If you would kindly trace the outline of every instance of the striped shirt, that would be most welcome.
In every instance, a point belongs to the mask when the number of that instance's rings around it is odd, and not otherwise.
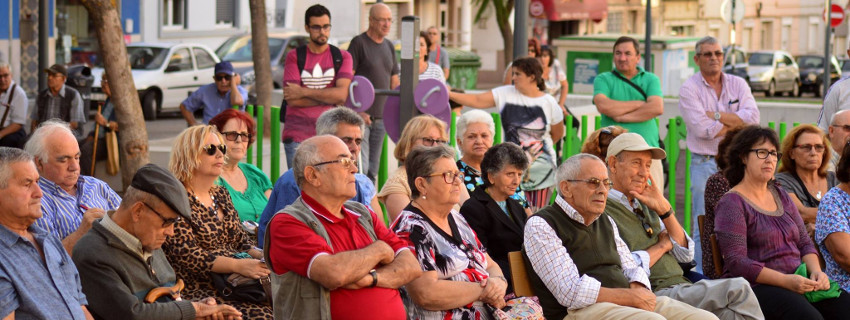
[[[445,76],[443,71],[440,66],[434,63],[428,62],[427,65],[428,65],[427,69],[420,73],[418,77],[420,81],[426,79],[434,79],[438,80],[444,84],[445,84]]]
[[[684,83],[679,92],[680,97],[678,107],[687,127],[687,135],[686,140],[687,146],[692,153],[703,155],[716,155],[718,143],[724,137],[716,135],[725,127],[721,122],[708,115],[707,112],[735,113],[745,124],[758,124],[760,113],[748,84],[742,78],[732,75],[721,73],[722,90],[719,96],[715,92],[714,88],[705,80],[700,72],[692,76]]]
[[[588,275],[579,274],[578,269],[571,256],[554,230],[542,217],[533,216],[526,222],[523,245],[534,270],[556,298],[558,302],[569,310],[581,309],[596,303],[602,283]],[[608,216],[604,215],[610,222],[613,227],[614,240],[622,265],[623,273],[630,282],[638,282],[651,289],[647,272],[635,262],[625,242],[620,238],[618,229],[614,220]],[[559,195],[556,200],[556,204],[565,211],[569,218],[584,224],[584,218]]]
[[[121,199],[106,183],[93,177],[80,175],[77,184],[77,195],[71,195],[53,182],[41,177],[38,183],[44,195],[41,200],[43,216],[34,223],[41,228],[53,234],[61,240],[77,230],[82,220],[84,212],[89,208],[99,208],[106,211],[115,210],[119,207]]]
[[[687,247],[683,247],[670,235],[669,237],[673,245],[672,250],[668,252],[673,255],[677,262],[691,262],[694,258],[694,241],[686,234]],[[640,203],[636,198],[630,203],[626,195],[623,193],[615,189],[610,189],[609,191],[608,198],[618,201],[626,207],[634,209],[639,207]],[[638,265],[644,269],[649,275],[651,266],[649,253],[643,249],[638,251],[633,251],[632,254]],[[659,221],[661,228],[658,232],[666,230],[666,227],[663,221]]]

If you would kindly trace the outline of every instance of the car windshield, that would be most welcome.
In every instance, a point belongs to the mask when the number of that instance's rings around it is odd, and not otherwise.
[[[798,63],[798,64],[801,69],[806,68],[823,68],[824,66],[822,57],[801,57]]]
[[[773,62],[773,53],[753,53],[750,57],[748,62],[750,66],[772,66]]]
[[[250,36],[245,36],[231,39],[227,41],[215,51],[222,61],[241,62],[248,62],[252,61],[252,41]],[[269,38],[269,51],[273,57],[277,51],[278,53],[285,43],[287,39],[273,38]]]
[[[168,48],[156,47],[127,46],[128,59],[133,70],[153,70],[158,69],[161,67],[167,56]],[[96,67],[104,68],[103,60],[99,59],[95,64]]]

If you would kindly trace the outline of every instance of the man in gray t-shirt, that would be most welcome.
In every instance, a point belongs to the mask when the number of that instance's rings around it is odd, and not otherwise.
[[[450,57],[446,49],[441,46],[441,39],[439,30],[434,26],[430,26],[427,31],[431,42],[431,46],[429,49],[429,61],[438,64],[442,69],[447,81],[449,77],[450,67]]]
[[[355,74],[368,78],[372,83],[375,89],[392,89],[398,87],[400,70],[396,61],[395,50],[391,41],[385,38],[389,32],[393,22],[392,15],[389,7],[382,3],[377,3],[372,6],[369,13],[369,27],[367,31],[353,38],[349,46],[348,50],[351,55]],[[364,140],[361,149],[361,161],[363,165],[363,171],[374,183],[379,167],[383,139],[386,132],[383,121],[383,114],[384,106],[387,96],[377,95],[371,108],[365,112],[359,113],[366,123],[365,129],[363,133]]]

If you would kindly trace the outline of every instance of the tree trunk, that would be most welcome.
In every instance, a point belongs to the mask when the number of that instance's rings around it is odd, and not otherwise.
[[[505,17],[503,22],[499,21],[499,28],[503,38],[504,52],[504,60],[502,65],[505,66],[514,60],[513,53],[514,44],[513,33],[511,28],[507,21],[509,18]],[[502,19],[497,18],[498,21]]]
[[[273,83],[271,77],[271,67],[268,43],[267,20],[266,9],[264,0],[249,0],[250,13],[251,17],[252,41],[252,52],[255,76],[255,88],[257,96],[257,105],[261,105],[265,107],[264,114],[264,135],[279,134],[270,132],[271,125],[270,124],[271,118],[270,108],[272,104],[271,97],[273,87]]]
[[[138,169],[149,162],[148,137],[139,99],[130,68],[119,15],[111,0],[84,0],[83,3],[95,28],[105,69],[109,79],[112,93],[111,100],[114,105],[118,124],[120,129],[119,142],[119,150],[121,166],[122,181],[124,188],[130,185],[131,179]]]

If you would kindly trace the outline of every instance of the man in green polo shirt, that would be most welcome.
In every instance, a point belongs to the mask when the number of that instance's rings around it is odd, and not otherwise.
[[[617,125],[642,136],[650,146],[659,147],[659,131],[655,118],[663,114],[663,102],[660,82],[657,76],[637,66],[640,59],[638,40],[626,36],[618,38],[613,47],[615,70],[598,75],[594,81],[594,93],[593,101],[601,115],[601,126]],[[654,180],[658,182],[657,186],[663,191],[663,168],[660,160],[653,160],[650,172]]]

